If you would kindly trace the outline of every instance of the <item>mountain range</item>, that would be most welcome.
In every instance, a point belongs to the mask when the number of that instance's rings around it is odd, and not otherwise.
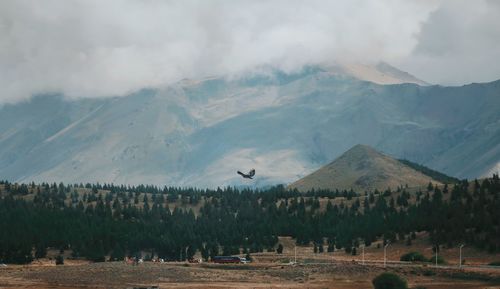
[[[63,182],[95,182],[210,187],[230,185],[241,186],[263,186],[280,183],[291,183],[328,163],[356,144],[363,143],[394,157],[409,160],[459,178],[475,178],[497,172],[500,166],[500,81],[451,87],[428,84],[387,64],[369,65],[337,65],[308,66],[297,72],[285,72],[273,69],[244,73],[235,77],[215,77],[196,80],[183,80],[162,89],[146,89],[120,97],[69,99],[60,95],[37,95],[29,101],[3,105],[0,109],[0,178],[12,181]],[[256,168],[255,180],[243,179],[236,174],[237,170],[247,171]]]

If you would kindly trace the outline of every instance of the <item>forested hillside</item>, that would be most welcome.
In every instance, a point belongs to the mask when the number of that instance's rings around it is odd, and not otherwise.
[[[434,187],[430,185],[421,191],[409,192],[402,188],[395,191],[376,192],[361,195],[352,191],[313,191],[303,194],[279,186],[264,190],[239,190],[232,188],[205,190],[147,186],[130,187],[109,185],[15,184],[0,181],[0,263],[29,263],[34,258],[45,257],[48,247],[71,251],[73,256],[102,262],[108,255],[112,259],[121,259],[125,255],[132,255],[145,250],[168,260],[182,260],[192,257],[198,250],[205,259],[221,254],[238,254],[242,252],[256,252],[277,247],[278,236],[293,236],[299,245],[312,243],[327,246],[327,250],[349,249],[364,243],[367,247],[378,238],[395,242],[408,240],[416,231],[428,231],[434,244],[452,246],[464,242],[490,252],[500,252],[500,181],[497,174],[493,178],[469,182],[465,180],[450,186]]]
[[[455,183],[459,181],[459,179],[452,177],[437,171],[431,169],[425,166],[404,159],[400,159],[399,161],[404,164],[426,175],[431,177],[436,180],[443,183]]]

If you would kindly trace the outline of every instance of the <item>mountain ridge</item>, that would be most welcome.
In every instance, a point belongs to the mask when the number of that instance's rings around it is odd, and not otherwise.
[[[344,153],[333,161],[304,177],[289,185],[289,189],[296,189],[302,192],[310,191],[314,189],[325,190],[337,190],[372,191],[377,190],[382,191],[389,188],[394,190],[398,187],[423,187],[427,185],[431,182],[440,186],[440,182],[412,168],[397,160],[377,151],[368,145],[357,144]]]
[[[247,80],[215,78],[194,83],[183,82],[164,89],[147,89],[124,97],[68,100],[55,96],[39,96],[28,102],[0,106],[0,176],[11,181],[88,182],[216,187],[229,185],[260,187],[280,183],[289,183],[312,172],[357,143],[364,143],[398,158],[403,158],[461,178],[479,177],[489,172],[500,160],[500,122],[497,110],[500,105],[500,81],[459,87],[421,86],[414,84],[381,85],[347,76],[311,68],[291,75],[283,72],[274,75],[248,76]],[[242,179],[234,172],[253,168],[258,172],[252,183]]]

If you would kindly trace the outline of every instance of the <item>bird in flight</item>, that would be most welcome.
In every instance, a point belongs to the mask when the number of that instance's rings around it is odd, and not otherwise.
[[[255,174],[255,169],[251,169],[248,173],[248,174],[243,173],[240,171],[238,171],[236,172],[244,178],[253,179],[253,177]]]

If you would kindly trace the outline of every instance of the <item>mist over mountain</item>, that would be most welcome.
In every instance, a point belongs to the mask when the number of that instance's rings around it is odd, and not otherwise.
[[[146,89],[123,97],[68,100],[60,96],[38,96],[27,102],[5,105],[0,108],[0,176],[12,181],[65,182],[108,182],[130,184],[148,183],[162,185],[213,187],[228,185],[259,186],[280,183],[290,183],[310,173],[337,157],[355,144],[364,143],[397,158],[407,159],[453,176],[472,178],[489,174],[500,161],[500,81],[456,87],[430,86],[414,77],[385,64],[360,68],[345,66],[309,66],[297,73],[288,73],[278,70],[247,74],[232,78],[216,77],[197,80],[184,80],[163,89]],[[257,172],[255,181],[242,180],[235,170],[247,170],[254,167]]]

